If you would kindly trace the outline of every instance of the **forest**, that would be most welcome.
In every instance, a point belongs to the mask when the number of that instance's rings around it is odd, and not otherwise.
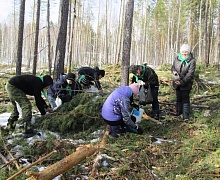
[[[106,70],[106,75],[101,81],[104,90],[103,94],[91,93],[81,93],[69,102],[64,104],[54,112],[45,117],[38,117],[36,113],[34,126],[39,132],[36,137],[27,139],[20,137],[18,133],[7,135],[4,128],[0,126],[0,179],[26,179],[30,180],[43,179],[118,179],[122,180],[139,179],[157,180],[162,179],[174,180],[199,179],[213,180],[220,178],[220,130],[220,99],[219,86],[220,76],[219,71],[220,49],[220,0],[70,0],[28,0],[28,6],[32,2],[31,8],[27,6],[27,1],[23,0],[13,0],[12,9],[5,22],[0,22],[0,112],[4,113],[12,110],[4,87],[9,78],[15,75],[28,74],[38,75],[47,74],[51,75],[55,81],[61,73],[75,72],[80,66],[97,66]],[[121,85],[128,85],[130,77],[128,70],[129,65],[146,63],[155,70],[158,75],[160,84],[159,97],[160,109],[164,116],[159,124],[147,116],[142,118],[143,135],[128,133],[116,139],[108,137],[108,132],[100,114],[101,106],[112,90]],[[172,76],[170,71],[172,63],[184,43],[189,44],[196,61],[196,72],[191,97],[191,118],[189,122],[183,122],[179,119],[173,119],[175,104],[175,93],[171,86]],[[146,113],[149,113],[150,105],[143,107]],[[60,8],[55,14],[52,9],[56,6]],[[35,114],[36,105],[30,96]],[[57,14],[57,21],[52,20],[52,16]]]
[[[24,18],[25,16],[25,1],[14,0],[14,11],[8,19],[9,22],[0,25],[0,61],[7,64],[31,68],[35,75],[37,69],[48,67],[49,73],[53,68],[55,73],[62,71],[71,71],[74,67],[84,65],[92,66],[95,65],[102,66],[108,64],[116,64],[122,62],[124,50],[127,41],[130,41],[130,51],[124,55],[129,55],[129,59],[125,58],[131,64],[139,64],[145,62],[156,67],[165,64],[171,64],[174,58],[179,51],[181,44],[186,43],[191,45],[193,54],[198,62],[208,66],[211,64],[219,65],[219,18],[219,1],[215,0],[210,1],[206,0],[185,1],[181,0],[175,1],[158,1],[142,0],[132,1],[133,7],[128,5],[128,1],[101,0],[97,1],[90,1],[86,0],[76,1],[60,1],[59,8],[59,19],[55,25],[51,20],[50,8],[58,1],[52,0],[42,0],[34,1],[30,18],[32,21],[26,23]],[[126,32],[131,33],[131,39],[127,38]],[[42,18],[41,13],[46,17],[46,21],[41,21]],[[21,67],[17,67],[18,74],[20,74]],[[130,28],[130,32],[126,30]]]

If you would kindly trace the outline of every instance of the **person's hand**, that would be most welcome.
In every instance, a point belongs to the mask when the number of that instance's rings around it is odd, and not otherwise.
[[[175,84],[180,85],[181,85],[181,82],[179,81],[175,81]]]
[[[141,129],[142,128],[137,125],[136,127],[137,131],[137,134],[143,134],[143,130]]]
[[[174,76],[175,75],[177,74],[177,71],[174,71],[172,72]]]
[[[46,110],[48,111],[46,112],[52,113],[53,111],[53,109],[49,107],[48,106]]]
[[[139,105],[138,105],[134,103],[132,103],[131,106],[137,110],[138,112],[139,110]]]

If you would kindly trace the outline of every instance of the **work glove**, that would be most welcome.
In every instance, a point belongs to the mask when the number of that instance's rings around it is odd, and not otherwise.
[[[143,130],[137,125],[136,126],[137,134],[143,134]]]
[[[139,105],[136,104],[132,102],[131,105],[132,107],[139,111]]]

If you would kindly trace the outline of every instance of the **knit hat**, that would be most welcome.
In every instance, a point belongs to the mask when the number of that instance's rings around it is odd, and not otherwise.
[[[53,80],[50,75],[46,75],[44,76],[43,77],[43,81],[44,87],[45,87],[49,86],[53,84]]]
[[[129,68],[129,72],[135,74],[137,73],[138,69],[140,69],[140,65],[131,65]]]
[[[105,71],[103,70],[99,70],[99,76],[100,74],[103,78],[105,75]]]
[[[75,81],[76,76],[75,75],[74,73],[69,73],[66,75],[66,79],[70,80]]]
[[[185,51],[190,52],[191,50],[190,46],[187,44],[183,44],[180,49],[180,52]]]
[[[139,92],[139,88],[138,83],[134,83],[128,86],[131,88],[132,92],[134,95],[134,96],[138,96],[137,95]]]

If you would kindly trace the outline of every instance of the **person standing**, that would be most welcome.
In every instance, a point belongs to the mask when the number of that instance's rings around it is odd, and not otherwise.
[[[102,107],[102,111],[101,114],[105,122],[109,125],[110,125],[110,132],[111,136],[115,137],[119,137],[118,133],[119,133],[120,128],[123,132],[127,126],[130,131],[132,129],[135,133],[141,134],[143,133],[142,129],[136,124],[135,125],[136,119],[132,114],[132,108],[131,104],[133,100],[133,97],[137,96],[138,92],[139,92],[139,88],[137,83],[135,83],[128,86],[121,86],[114,90],[108,97],[104,103]]]
[[[58,107],[56,103],[56,99],[57,97],[61,99],[62,103],[69,102],[72,98],[75,95],[82,91],[81,85],[76,81],[76,77],[74,73],[69,73],[67,74],[61,74],[59,79],[52,85],[49,88],[47,92],[47,98],[53,110],[54,110]]]
[[[180,52],[173,62],[173,64],[171,70],[172,74],[174,78],[172,83],[174,88],[176,92],[176,116],[183,114],[183,120],[185,121],[189,120],[190,110],[190,92],[192,88],[194,75],[195,70],[196,66],[196,62],[194,58],[189,45],[187,44],[183,44],[180,49]]]
[[[140,65],[131,65],[129,69],[131,71],[129,72],[133,74],[132,81],[132,83],[136,82],[137,84],[138,80],[142,80],[144,84],[145,88],[148,88],[148,84],[150,84],[151,89],[153,98],[151,114],[150,116],[155,119],[159,120],[160,114],[159,104],[158,97],[159,85],[158,76],[155,72],[151,67],[147,66],[147,64],[144,64]]]
[[[42,115],[46,115],[46,110],[50,112],[51,112],[51,110],[44,100],[41,95],[42,95],[43,90],[49,88],[50,85],[53,84],[53,81],[51,77],[52,76],[46,75],[42,77],[38,77],[31,75],[18,75],[20,76],[15,76],[10,79],[6,84],[6,90],[8,94],[10,101],[13,105],[13,109],[11,114],[8,120],[7,127],[10,130],[14,130],[16,125],[15,123],[18,119],[19,117],[19,113],[17,109],[16,102],[20,105],[22,112],[22,122],[24,125],[24,134],[29,134],[33,133],[33,130],[31,126],[32,111],[32,107],[31,103],[27,97],[27,95],[34,96],[35,98],[36,105]]]
[[[95,86],[98,90],[102,90],[102,87],[99,80],[105,76],[105,71],[103,70],[101,70],[97,67],[93,68],[89,67],[82,67],[77,70],[78,72],[78,81],[81,85],[82,83],[83,88],[90,88],[90,86],[95,84]]]

